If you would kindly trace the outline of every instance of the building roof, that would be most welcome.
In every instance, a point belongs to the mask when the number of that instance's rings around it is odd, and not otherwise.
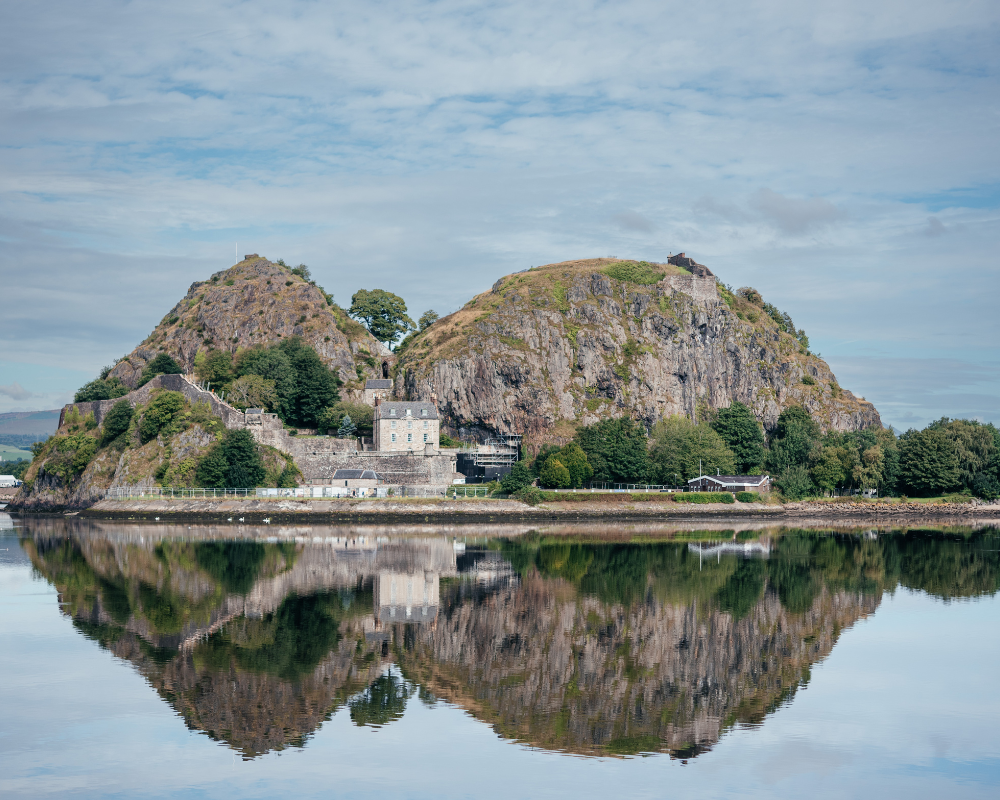
[[[379,480],[378,476],[373,470],[350,469],[337,469],[331,479],[336,480]]]
[[[688,483],[694,483],[703,480],[708,480],[725,485],[731,485],[735,484],[742,485],[750,485],[757,486],[769,479],[769,475],[759,475],[755,476],[745,475],[730,476],[726,475],[719,475],[715,476],[703,475],[696,478],[689,480]]]
[[[438,419],[438,411],[436,405],[430,402],[420,401],[383,401],[376,409],[376,418],[385,419],[397,419],[406,418],[408,409],[414,419]]]
[[[247,408],[245,412],[246,415],[261,415],[265,412],[262,408]]]
[[[365,390],[382,390],[391,389],[393,385],[392,379],[367,379],[365,386]]]

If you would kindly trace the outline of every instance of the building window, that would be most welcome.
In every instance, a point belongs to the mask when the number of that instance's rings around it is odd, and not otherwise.
[[[428,440],[428,434],[424,433],[426,434],[423,434],[423,441],[426,443]]]
[[[407,442],[412,442],[412,434],[407,434]]]
[[[427,415],[427,411],[426,409],[422,409],[421,412],[421,416],[425,416]]]
[[[412,429],[412,420],[408,420],[407,423],[407,427],[408,429]]]
[[[392,429],[395,429],[396,427],[396,421],[394,420],[393,419],[390,423]]]
[[[397,409],[394,408],[390,409],[390,416],[396,416],[396,410]]]
[[[424,420],[423,426],[425,430],[428,429],[429,425],[428,421],[426,420]]]
[[[396,441],[396,434],[394,433],[392,434],[391,435],[391,441],[394,442]]]

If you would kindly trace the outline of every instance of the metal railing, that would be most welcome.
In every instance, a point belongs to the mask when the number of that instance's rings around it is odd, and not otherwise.
[[[163,498],[167,497],[178,498],[233,498],[254,496],[257,490],[242,488],[180,488],[158,487],[127,486],[107,489],[104,499],[117,500],[140,498]]]

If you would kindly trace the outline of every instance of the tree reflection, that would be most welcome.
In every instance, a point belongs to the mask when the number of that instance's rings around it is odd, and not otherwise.
[[[350,701],[350,717],[357,726],[381,727],[403,716],[411,691],[405,680],[394,674],[390,671],[376,679],[365,691]]]

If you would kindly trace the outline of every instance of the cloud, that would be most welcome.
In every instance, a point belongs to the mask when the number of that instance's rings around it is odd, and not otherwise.
[[[24,400],[37,396],[26,390],[16,382],[10,385],[0,385],[0,394],[15,400]]]
[[[933,238],[938,237],[948,232],[948,228],[936,217],[933,216],[928,218],[923,230],[924,235]]]
[[[613,215],[612,219],[622,230],[649,233],[656,231],[656,226],[649,220],[637,212],[631,211],[627,211]]]
[[[765,188],[758,191],[751,199],[750,205],[780,230],[791,235],[799,235],[826,225],[843,218],[844,213],[827,200],[819,197],[800,198],[784,196],[770,189]]]

